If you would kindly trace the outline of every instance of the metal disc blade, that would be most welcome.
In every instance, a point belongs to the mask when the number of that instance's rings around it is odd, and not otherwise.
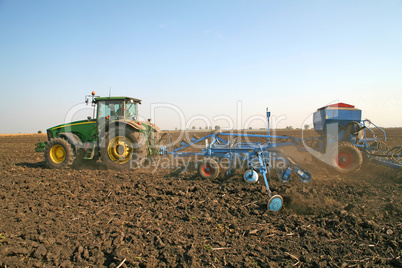
[[[268,209],[272,211],[279,211],[281,208],[283,204],[283,200],[281,196],[279,195],[273,195],[268,202]]]
[[[244,173],[243,177],[246,182],[253,183],[258,181],[258,173],[254,170],[248,170]]]

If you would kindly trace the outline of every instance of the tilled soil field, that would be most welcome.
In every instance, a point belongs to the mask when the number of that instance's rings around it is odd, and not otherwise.
[[[268,197],[263,183],[249,184],[243,181],[241,170],[229,179],[222,176],[216,180],[200,180],[193,169],[184,170],[180,167],[183,159],[157,169],[152,166],[147,169],[119,172],[108,170],[99,162],[91,166],[60,170],[45,169],[42,153],[34,153],[34,145],[38,139],[45,140],[45,135],[30,135],[26,136],[0,136],[0,267],[402,267],[402,172],[368,163],[357,174],[337,175],[315,162],[307,165],[314,177],[312,182],[303,185],[296,177],[288,184],[281,183],[272,173],[270,184],[274,192],[283,195],[284,207],[277,213],[266,211]],[[391,142],[402,144],[402,129],[390,129]]]

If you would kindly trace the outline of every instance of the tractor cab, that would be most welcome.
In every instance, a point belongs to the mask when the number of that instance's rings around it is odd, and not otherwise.
[[[105,126],[105,125],[118,120],[124,120],[137,121],[138,115],[138,104],[141,104],[141,100],[133,98],[127,97],[96,97],[93,102],[96,103],[96,114],[98,129],[98,134]]]

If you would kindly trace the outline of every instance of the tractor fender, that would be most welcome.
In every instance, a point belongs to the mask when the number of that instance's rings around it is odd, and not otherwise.
[[[81,141],[77,135],[70,132],[65,132],[67,133],[59,133],[59,137],[60,137],[65,139],[76,148],[80,148],[84,146],[83,145]]]
[[[156,132],[159,132],[160,130],[160,128],[154,124],[150,122],[146,121],[140,121],[139,123],[142,125],[146,125],[152,129]]]
[[[134,129],[141,130],[145,130],[147,129],[143,126],[142,122],[138,122],[131,120],[121,120],[124,122],[128,125],[134,128]]]
[[[127,120],[123,119],[121,120],[117,120],[108,124],[102,129],[101,133],[105,133],[109,131],[110,128],[117,127],[122,127],[129,126],[129,127],[139,131],[146,130],[146,128],[137,122],[136,122],[132,120]]]

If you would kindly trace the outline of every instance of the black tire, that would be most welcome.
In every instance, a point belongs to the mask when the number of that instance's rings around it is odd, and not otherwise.
[[[105,134],[105,141],[102,145],[100,149],[101,159],[106,165],[108,169],[122,170],[137,167],[141,161],[147,154],[147,144],[143,133],[129,129],[125,128],[111,128],[108,133]]]
[[[132,133],[133,136],[136,141],[135,152],[135,156],[140,160],[147,157],[148,153],[148,144],[147,144],[145,135],[141,132],[137,131]]]
[[[337,172],[342,173],[351,173],[359,170],[363,163],[363,156],[360,150],[356,146],[349,142],[343,141],[339,142],[337,148],[336,146],[330,150],[330,155],[329,163]]]
[[[198,172],[199,176],[203,179],[215,179],[218,177],[219,173],[219,166],[217,162],[215,160],[211,159],[205,159],[198,167]]]
[[[44,151],[45,165],[50,168],[61,169],[70,167],[73,163],[75,159],[74,151],[71,145],[67,140],[58,137],[56,138],[52,138],[47,144]]]

